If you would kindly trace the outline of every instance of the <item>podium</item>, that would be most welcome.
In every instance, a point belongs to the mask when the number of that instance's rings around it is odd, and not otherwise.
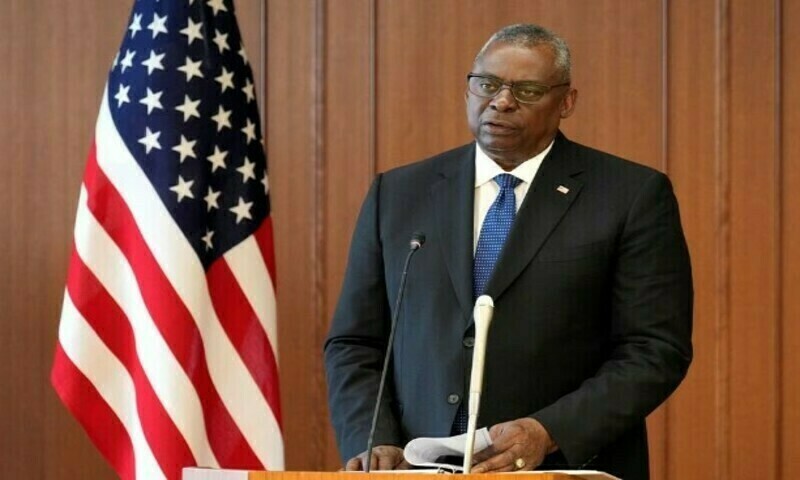
[[[188,468],[184,468],[182,480],[430,480],[432,475],[449,475],[449,473],[418,473],[414,470],[402,471],[374,471],[368,474],[357,472],[276,472]],[[588,472],[582,471],[566,472],[530,472],[526,471],[494,474],[471,474],[467,475],[457,474],[462,480],[509,480],[509,474],[516,480],[602,480],[616,478],[601,472]]]

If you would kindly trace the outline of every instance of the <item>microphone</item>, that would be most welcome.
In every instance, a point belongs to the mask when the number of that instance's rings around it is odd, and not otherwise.
[[[475,329],[475,335],[468,406],[468,419],[464,460],[463,465],[463,473],[468,474],[471,470],[478,414],[482,389],[485,360],[485,353],[489,328],[492,320],[494,307],[492,298],[487,295],[481,295],[476,301],[473,314]]]
[[[423,246],[426,238],[424,233],[418,231],[413,233],[410,242],[410,249],[405,260],[402,272],[394,309],[391,319],[390,335],[389,335],[385,357],[380,379],[379,388],[375,406],[373,412],[373,418],[368,438],[364,472],[369,473],[370,471],[372,454],[373,448],[374,436],[380,411],[383,394],[391,356],[393,349],[393,344],[397,323],[399,313],[405,288],[406,279],[411,258],[415,252]]]

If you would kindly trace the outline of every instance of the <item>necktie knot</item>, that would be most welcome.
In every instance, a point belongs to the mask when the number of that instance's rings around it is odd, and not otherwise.
[[[513,189],[522,182],[521,180],[513,175],[505,173],[504,174],[500,174],[494,177],[495,183],[503,190]]]

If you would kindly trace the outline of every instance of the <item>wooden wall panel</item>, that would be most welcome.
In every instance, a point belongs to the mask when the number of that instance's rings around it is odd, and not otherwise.
[[[316,142],[322,133],[321,60],[322,41],[320,23],[323,11],[321,2],[313,0],[287,1],[269,0],[268,5],[268,37],[267,62],[269,74],[267,80],[267,146],[270,169],[271,199],[273,203],[278,276],[278,301],[281,387],[287,469],[319,470],[323,468],[324,456],[319,456],[330,446],[325,436],[319,434],[320,425],[326,425],[324,378],[320,360],[321,342],[325,332],[323,306],[320,301],[324,286],[319,267],[322,256],[321,231],[322,206],[316,192],[323,185],[322,158]]]
[[[54,349],[72,235],[72,227],[81,175],[92,137],[106,73],[122,35],[129,7],[116,2],[78,3],[67,9],[62,2],[43,0],[7,0],[0,5],[0,53],[4,67],[0,82],[4,98],[0,105],[0,140],[4,153],[0,166],[0,201],[7,213],[0,225],[0,272],[0,336],[4,345],[0,352],[0,440],[0,478],[110,478],[110,468],[103,462],[77,424],[66,412],[49,385],[49,371]]]
[[[777,440],[780,444],[780,478],[789,478],[800,470],[800,436],[797,429],[800,424],[800,352],[800,187],[800,93],[800,60],[795,47],[800,41],[800,2],[786,1],[780,4],[782,8],[780,61],[781,65],[780,144],[781,161],[776,183],[781,199],[779,264],[781,269],[779,298],[781,314],[780,367],[780,434]]]
[[[777,150],[775,51],[775,2],[756,2],[732,0],[730,4],[730,117],[729,121],[730,217],[730,376],[730,462],[732,479],[775,478],[777,470],[778,370],[777,359],[779,312],[776,302],[777,232],[780,227],[778,215],[779,189],[775,186]],[[760,32],[750,36],[743,32]]]
[[[695,478],[696,472],[705,472],[708,478],[726,478],[713,460],[718,454],[719,426],[723,419],[716,400],[721,393],[718,387],[720,375],[718,364],[720,348],[724,348],[719,338],[720,302],[726,299],[717,286],[721,265],[717,256],[721,206],[717,184],[720,180],[719,157],[716,146],[719,134],[719,104],[714,100],[720,93],[717,71],[717,48],[720,40],[717,30],[707,27],[715,23],[718,12],[715,3],[679,0],[670,2],[667,14],[667,99],[666,152],[668,171],[680,203],[682,221],[692,257],[695,296],[693,343],[694,359],[687,378],[669,402],[669,414],[665,452],[668,469],[664,478],[675,479]]]
[[[464,90],[465,76],[475,52],[482,42],[482,33],[475,24],[485,19],[482,11],[468,21],[463,12],[474,6],[465,1],[460,9],[453,1],[377,1],[377,69],[376,73],[377,135],[377,170],[381,171],[417,160],[464,143],[470,138],[464,118]]]
[[[324,133],[320,139],[324,145],[324,182],[322,196],[324,203],[324,268],[325,288],[323,293],[325,320],[332,317],[341,287],[353,228],[362,202],[375,173],[374,149],[375,144],[373,91],[374,25],[373,21],[374,5],[373,0],[344,0],[328,4],[325,13],[325,32]],[[324,453],[326,465],[333,467],[341,465],[331,429],[327,429],[329,446]]]

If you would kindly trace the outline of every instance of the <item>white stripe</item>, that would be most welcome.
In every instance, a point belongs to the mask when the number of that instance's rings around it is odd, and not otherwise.
[[[144,371],[161,403],[186,441],[199,466],[218,466],[207,438],[201,405],[195,389],[154,323],[141,295],[133,270],[121,251],[92,214],[87,205],[87,190],[82,186],[75,226],[75,249],[89,270],[93,273],[126,315],[134,334],[137,355]]]
[[[276,301],[274,287],[266,263],[263,259],[255,237],[251,236],[226,253],[224,257],[244,294],[257,315],[260,322],[267,334],[275,357],[277,362],[278,343],[277,328],[276,320],[277,316]],[[254,261],[260,257],[263,261]]]
[[[134,382],[120,360],[110,351],[74,305],[67,290],[65,293],[59,329],[59,341],[65,353],[75,365],[94,386],[100,395],[121,422],[131,440],[133,450],[136,478],[146,480],[165,478],[144,436],[136,406]]]
[[[220,324],[212,305],[203,267],[194,251],[120,137],[111,117],[106,91],[103,97],[96,132],[96,148],[98,164],[116,187],[129,208],[144,239],[163,271],[194,319],[201,336],[207,357],[210,376],[226,407],[242,433],[261,462],[269,470],[281,470],[283,466],[283,439],[274,433],[280,430],[266,400]]]

